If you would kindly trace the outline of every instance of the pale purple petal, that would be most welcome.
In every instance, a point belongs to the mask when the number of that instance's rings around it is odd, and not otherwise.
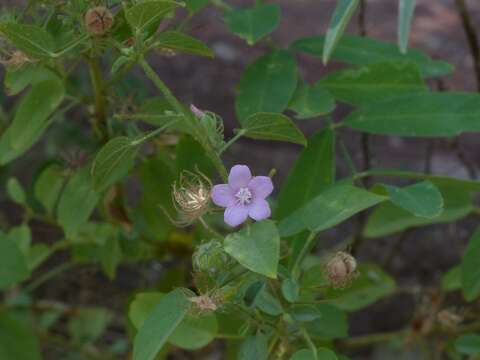
[[[261,198],[264,199],[269,196],[272,192],[274,187],[270,177],[266,176],[256,176],[249,182],[248,187],[253,193],[255,197]]]
[[[253,219],[257,221],[263,220],[269,218],[271,214],[271,210],[269,205],[267,201],[265,199],[259,198],[258,197],[249,207],[249,216]]]
[[[202,110],[198,109],[195,105],[191,104],[190,107],[191,112],[199,119],[201,119],[203,118],[205,114]]]
[[[216,185],[212,188],[211,195],[212,201],[213,201],[215,205],[222,207],[227,207],[231,206],[235,204],[235,199],[234,194],[232,190],[228,184],[218,184],[220,185]]]
[[[247,218],[249,213],[249,209],[246,207],[240,204],[236,204],[227,208],[224,213],[224,222],[232,227],[235,227],[243,223]]]
[[[250,170],[247,165],[236,165],[231,168],[229,176],[228,182],[231,188],[235,191],[243,187],[247,187],[252,177]]]

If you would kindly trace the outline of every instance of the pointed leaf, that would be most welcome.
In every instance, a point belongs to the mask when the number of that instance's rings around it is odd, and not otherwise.
[[[171,1],[147,0],[134,5],[126,10],[125,13],[126,20],[135,31],[140,32],[153,25],[168,15],[174,10],[178,3]]]
[[[25,279],[29,273],[25,259],[22,253],[18,247],[15,241],[0,233],[0,289],[4,289],[16,283]]]
[[[467,301],[472,301],[480,296],[480,268],[479,264],[480,254],[480,230],[477,230],[471,239],[465,251],[461,266],[461,275],[462,287],[464,296]]]
[[[311,118],[330,113],[335,107],[335,102],[332,94],[320,83],[311,86],[306,84],[302,84],[298,86],[289,104],[289,109],[296,111],[296,119],[304,119]]]
[[[416,3],[416,0],[399,0],[399,10],[398,33],[398,42],[400,50],[403,54],[407,52],[409,36],[410,32],[411,24]]]
[[[55,44],[54,40],[48,32],[42,28],[34,25],[27,25],[11,23],[0,24],[0,33],[3,33],[13,45],[27,55],[32,57],[35,59],[42,59],[54,57]]]
[[[294,56],[288,51],[284,50],[277,50],[263,56],[247,67],[241,79],[239,87],[239,94],[236,99],[236,113],[239,119],[242,120],[255,113],[262,112],[282,112],[287,108],[291,98],[296,88],[297,82],[297,70]]]
[[[231,32],[236,34],[247,41],[249,45],[255,44],[258,40],[274,31],[278,25],[280,20],[280,7],[275,4],[261,4],[249,9],[231,10],[226,13],[225,20]]]
[[[166,31],[159,34],[156,38],[155,45],[154,43],[155,48],[165,49],[169,49],[175,51],[188,54],[195,55],[210,57],[214,57],[213,51],[205,44],[201,41],[188,35],[178,31]]]
[[[359,0],[338,0],[335,10],[331,19],[327,33],[325,39],[323,54],[323,63],[326,64],[330,58],[331,55],[334,50],[337,43],[343,34],[346,27],[350,19],[353,14],[359,3]]]
[[[266,276],[272,278],[276,278],[277,274],[277,269],[280,253],[280,239],[277,228],[272,221],[268,220],[252,224],[237,232],[229,235],[225,238],[224,245],[225,251],[235,259],[243,266],[252,271]]]
[[[291,120],[285,115],[274,113],[257,113],[248,117],[248,118],[241,122],[246,136],[254,139],[283,141],[290,142],[302,145],[306,145],[306,140],[303,134]]]
[[[394,61],[407,61],[412,62],[417,65],[424,77],[437,77],[451,73],[454,69],[453,65],[442,61],[438,61],[434,60],[424,53],[414,49],[409,49],[407,54],[400,53],[397,45],[376,40],[370,38],[344,35],[340,40],[331,56],[332,59],[343,62],[355,65],[367,65],[379,62]],[[322,57],[325,38],[320,36],[311,36],[313,37],[302,38],[294,42],[290,48],[300,51],[319,57]]]

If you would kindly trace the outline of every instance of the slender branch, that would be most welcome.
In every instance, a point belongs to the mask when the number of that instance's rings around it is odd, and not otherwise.
[[[468,10],[464,0],[455,0],[456,7],[461,19],[463,28],[467,39],[473,61],[474,69],[476,78],[477,86],[478,91],[480,91],[480,49],[478,43],[478,38]]]
[[[105,125],[107,114],[107,107],[106,90],[102,75],[101,68],[98,59],[90,57],[87,60],[89,67],[91,80],[94,91],[95,97],[95,111],[92,123],[93,130],[101,140],[106,140],[105,133],[104,135],[103,128]]]
[[[304,259],[314,244],[314,242],[316,238],[317,233],[313,232],[311,232],[306,240],[304,245],[294,262],[292,269],[292,274],[297,275],[298,275],[302,263]]]
[[[247,133],[247,130],[243,129],[241,129],[220,149],[219,154],[221,154],[224,152],[240,138]]]

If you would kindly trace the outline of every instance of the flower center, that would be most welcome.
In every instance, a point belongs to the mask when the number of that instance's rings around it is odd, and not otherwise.
[[[240,188],[238,192],[237,192],[235,196],[240,204],[242,205],[246,205],[250,203],[252,199],[252,194],[250,190],[248,188],[244,187],[245,188]]]

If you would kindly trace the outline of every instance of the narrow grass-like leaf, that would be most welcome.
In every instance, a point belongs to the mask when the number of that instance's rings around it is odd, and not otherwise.
[[[411,27],[411,24],[416,4],[416,0],[399,0],[399,9],[398,32],[398,42],[400,50],[403,54],[407,52],[409,36]]]

